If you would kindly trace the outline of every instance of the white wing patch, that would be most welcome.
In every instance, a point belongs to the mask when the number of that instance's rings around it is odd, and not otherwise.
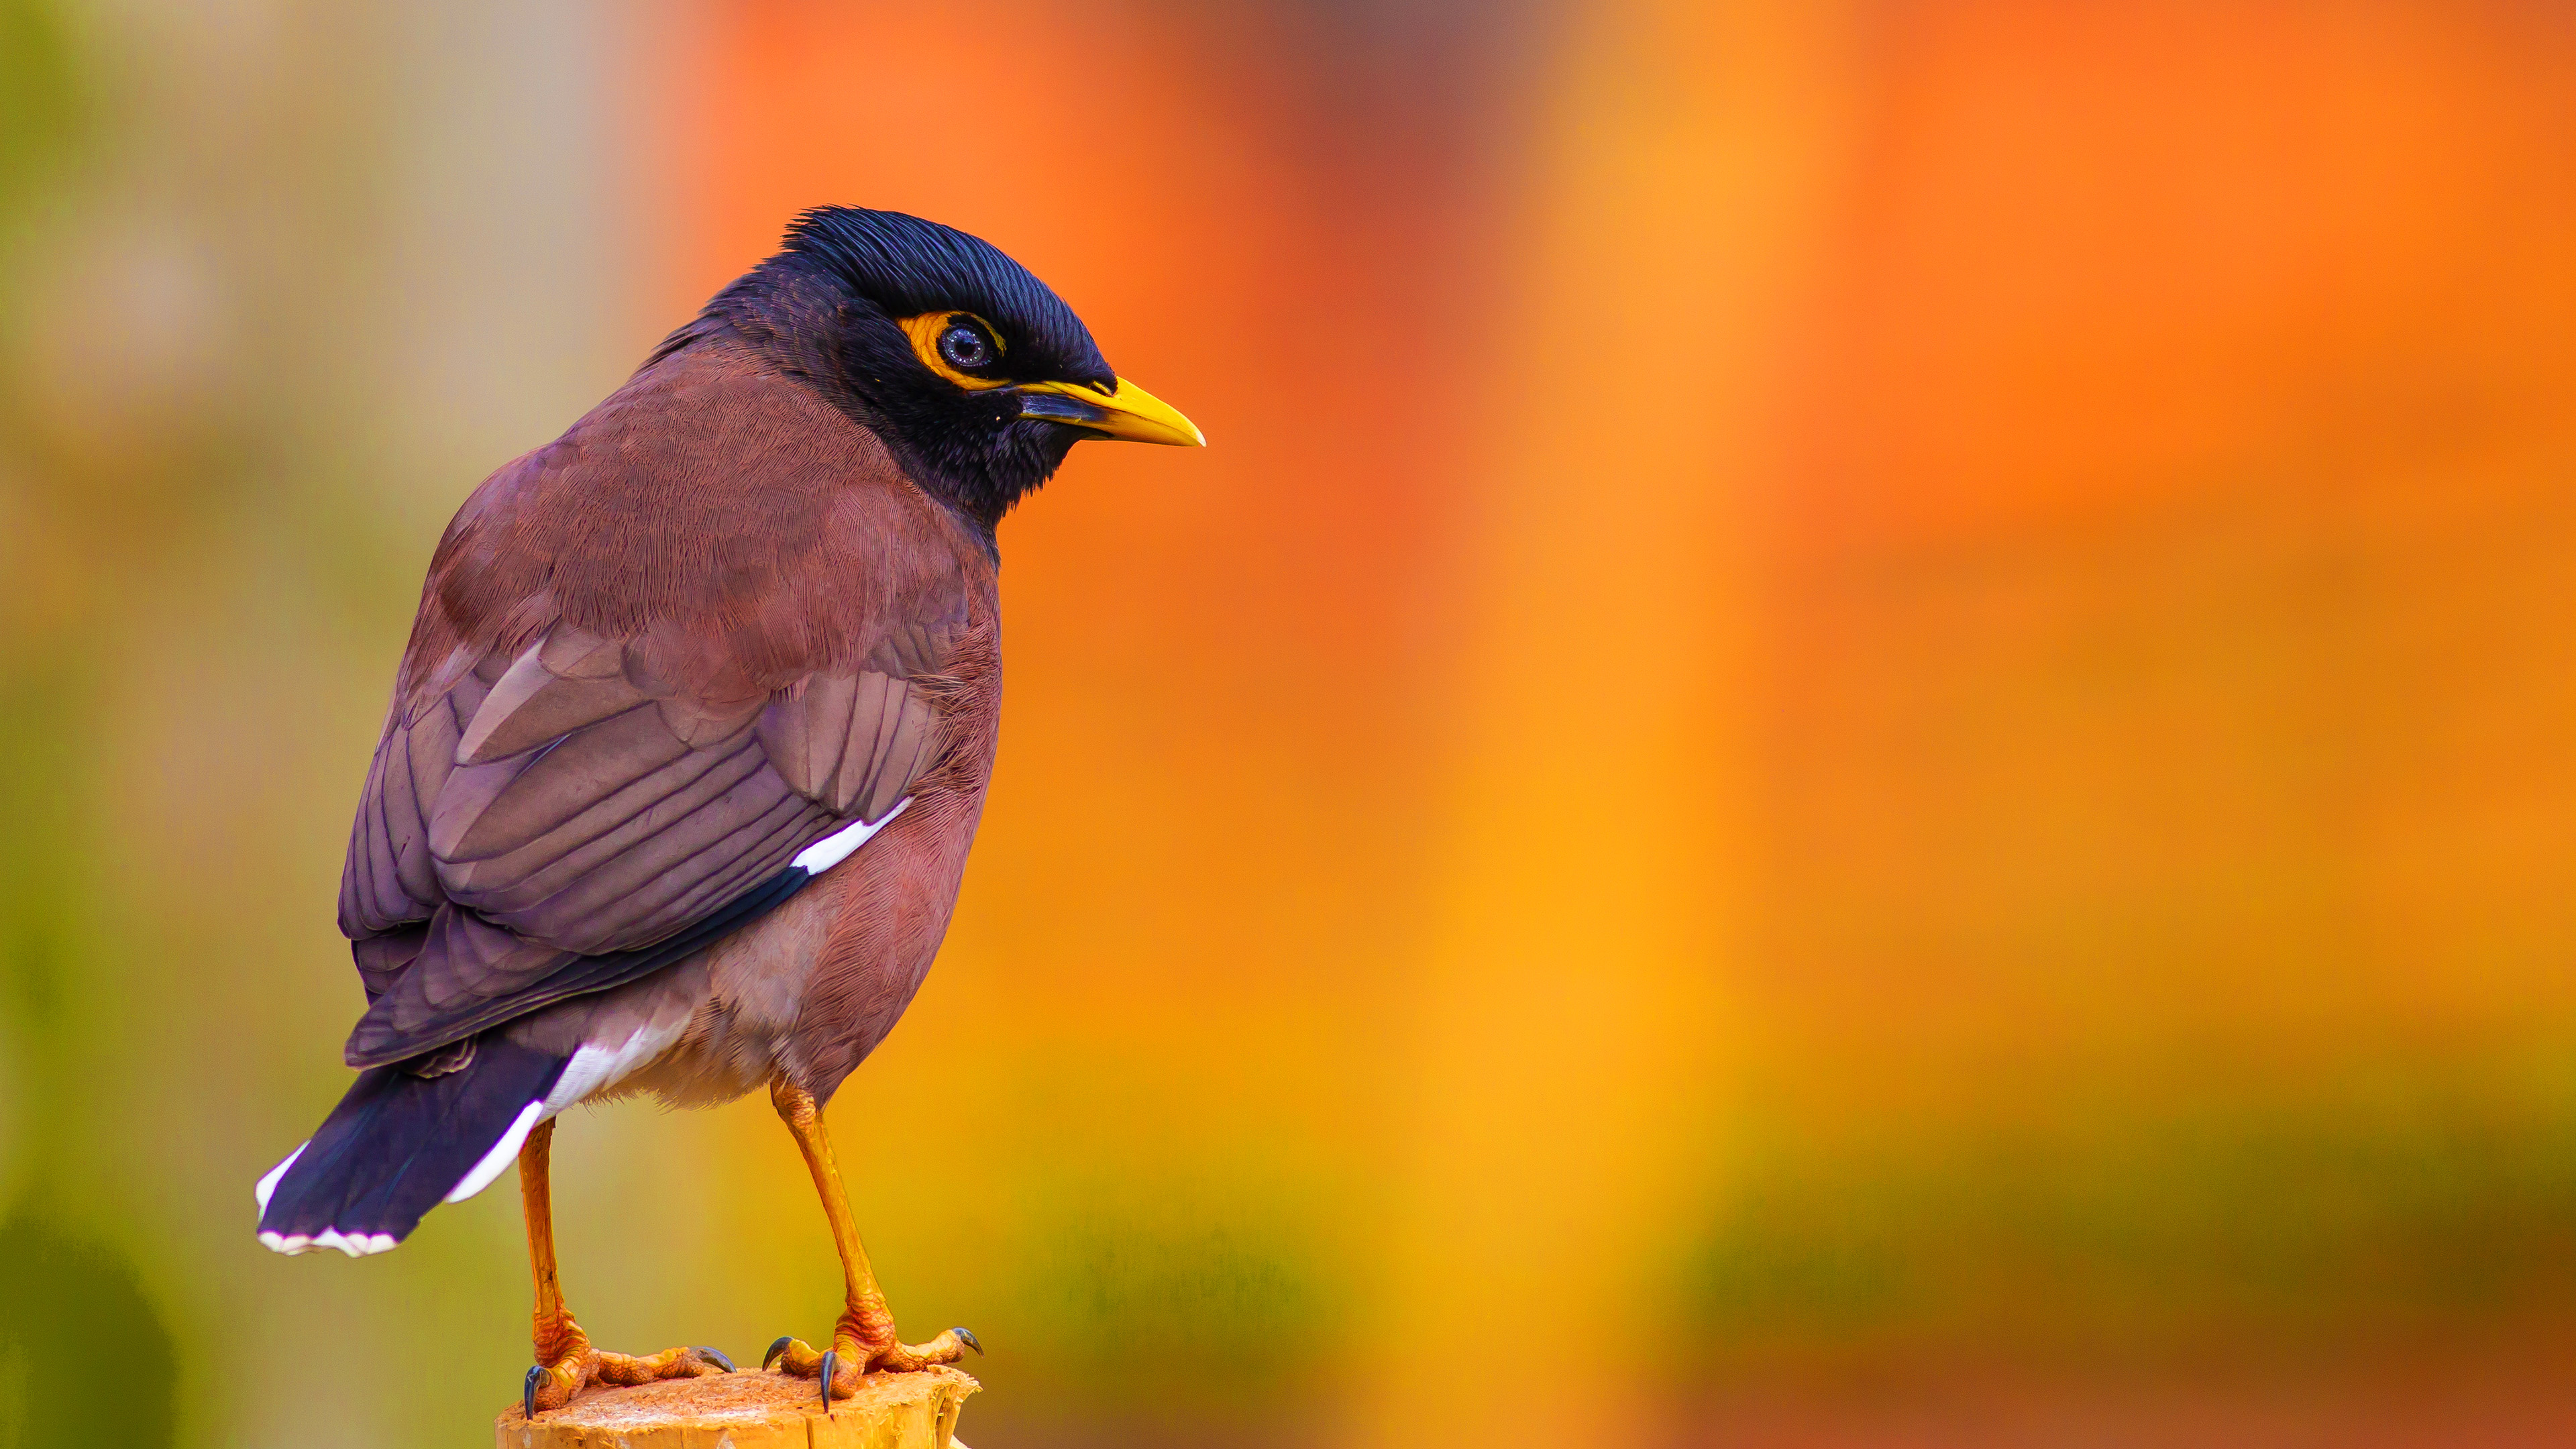
[[[616,1047],[587,1044],[578,1049],[547,1098],[527,1103],[502,1137],[444,1198],[448,1204],[465,1200],[487,1188],[516,1158],[535,1125],[592,1096],[610,1090],[667,1051],[685,1031],[689,1020],[684,1017],[668,1025],[641,1028]],[[806,847],[790,863],[816,877],[850,857],[910,806],[909,796],[876,821],[858,821]],[[294,1255],[327,1248],[355,1257],[391,1250],[399,1241],[390,1234],[344,1234],[334,1228],[315,1235],[262,1232],[259,1241],[273,1251]],[[310,1145],[307,1141],[261,1178],[253,1191],[264,1214],[278,1184]]]
[[[854,853],[878,832],[900,815],[912,801],[908,796],[875,822],[859,821],[814,843],[794,857],[790,864],[817,876]]]

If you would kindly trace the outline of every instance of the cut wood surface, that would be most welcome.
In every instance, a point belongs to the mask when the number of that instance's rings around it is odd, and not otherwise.
[[[975,1379],[953,1368],[939,1367],[916,1372],[868,1374],[853,1397],[836,1402],[826,1416],[815,1381],[768,1372],[748,1372],[587,1391],[559,1410],[541,1412],[532,1423],[515,1404],[496,1420],[496,1449],[966,1449],[953,1438],[963,1400],[981,1387]]]

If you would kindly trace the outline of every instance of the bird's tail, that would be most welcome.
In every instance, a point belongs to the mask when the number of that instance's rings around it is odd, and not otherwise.
[[[479,1193],[513,1161],[569,1059],[518,1045],[496,1031],[427,1058],[365,1070],[312,1138],[257,1183],[260,1242],[290,1255],[327,1247],[355,1256],[389,1250],[407,1236],[431,1207]]]

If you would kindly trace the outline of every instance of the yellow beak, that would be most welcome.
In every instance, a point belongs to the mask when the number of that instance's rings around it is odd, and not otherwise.
[[[1118,378],[1112,390],[1066,382],[1036,382],[1017,385],[1012,390],[1020,395],[1022,415],[1066,423],[1108,438],[1176,446],[1205,447],[1204,434],[1182,414],[1135,384]]]

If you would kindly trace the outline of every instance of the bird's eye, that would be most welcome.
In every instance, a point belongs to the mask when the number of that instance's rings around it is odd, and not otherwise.
[[[990,339],[978,327],[963,321],[951,324],[940,333],[937,345],[942,358],[952,366],[964,371],[977,371],[989,366],[995,355]]]
[[[918,314],[898,320],[920,363],[955,386],[971,391],[1007,386],[1007,379],[996,374],[1004,361],[1006,347],[994,328],[981,317],[965,311],[949,310]]]

